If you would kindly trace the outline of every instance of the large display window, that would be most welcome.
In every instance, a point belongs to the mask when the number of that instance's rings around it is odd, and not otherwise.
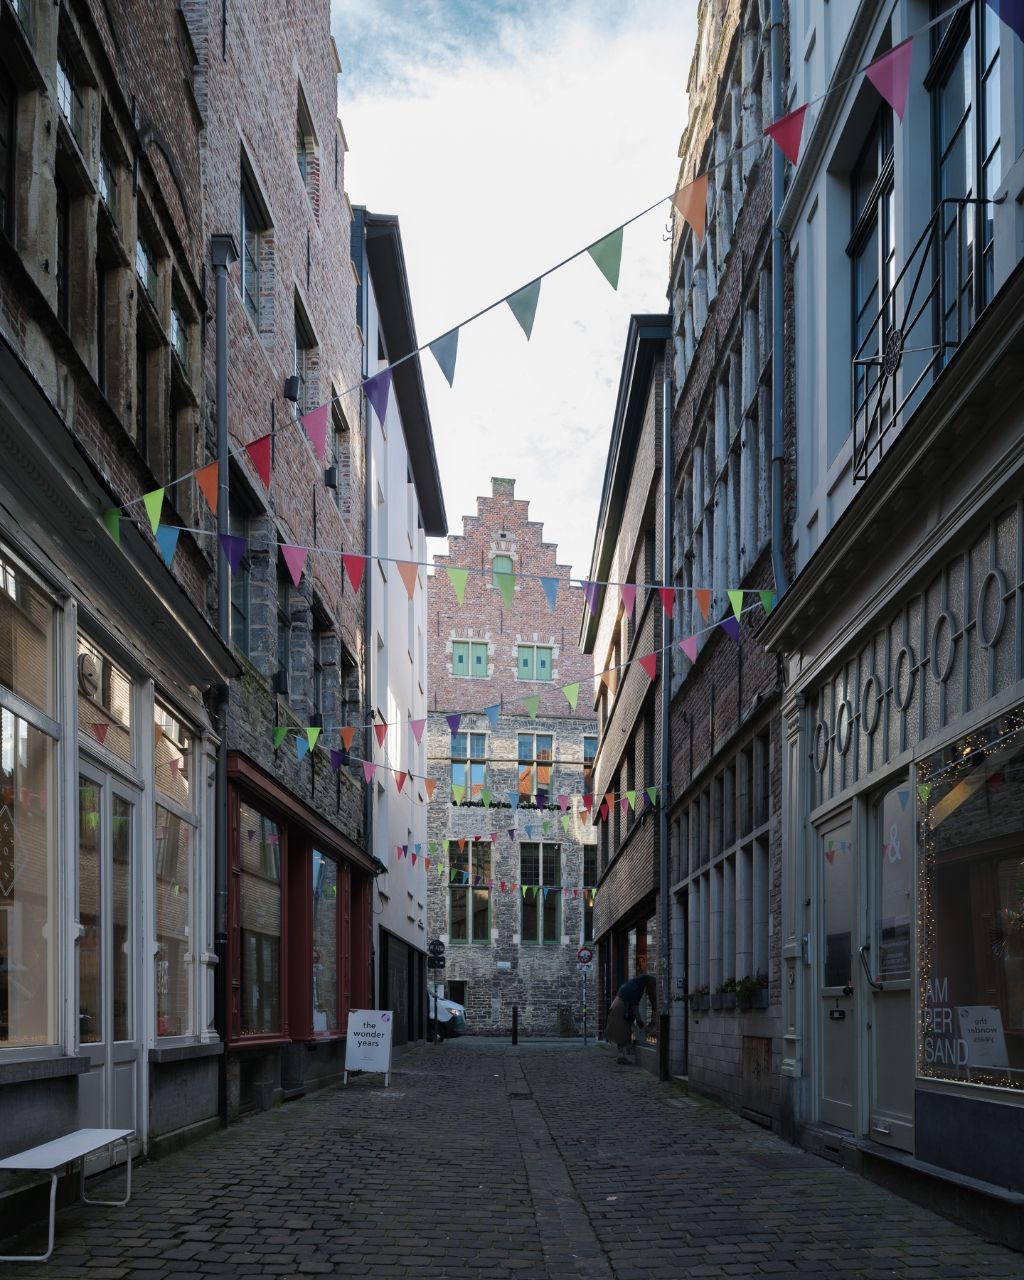
[[[919,947],[922,967],[919,997],[919,1073],[924,1076],[1013,1089],[1024,1089],[1024,709],[1020,708],[965,736],[921,764],[917,783],[920,871]]]

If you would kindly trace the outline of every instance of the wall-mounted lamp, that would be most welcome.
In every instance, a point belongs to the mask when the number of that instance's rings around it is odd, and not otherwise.
[[[300,387],[298,375],[292,375],[285,378],[284,384],[283,395],[285,399],[294,403],[298,403]]]

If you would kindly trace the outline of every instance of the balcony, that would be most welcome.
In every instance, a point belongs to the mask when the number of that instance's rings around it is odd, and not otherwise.
[[[972,328],[991,299],[992,230],[991,207],[1001,201],[971,198],[944,199],[936,208],[869,324],[851,365],[851,398],[853,418],[853,482],[865,481],[884,453],[887,439],[901,429]]]

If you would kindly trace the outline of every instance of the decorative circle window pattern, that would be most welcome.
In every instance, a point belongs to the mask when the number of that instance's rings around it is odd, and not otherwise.
[[[948,611],[944,611],[937,616],[932,630],[931,643],[931,652],[932,656],[931,673],[936,683],[945,683],[952,673],[955,661],[957,640],[957,628],[955,620]],[[940,650],[940,644],[945,649],[944,655]],[[946,640],[943,645],[943,632]]]
[[[845,698],[840,704],[837,712],[836,721],[835,739],[840,755],[846,756],[851,746],[854,715],[852,703],[849,698]]]
[[[908,709],[913,694],[916,677],[913,650],[908,646],[904,644],[897,653],[894,666],[893,687],[893,694],[896,707],[902,712]]]
[[[1000,569],[992,568],[985,576],[979,588],[976,620],[979,644],[986,649],[993,647],[998,641],[1002,633],[1007,615],[1006,600],[1006,578]],[[997,615],[991,634],[987,631],[986,620],[990,588],[994,586],[996,590]]]
[[[862,727],[867,734],[873,735],[878,727],[881,717],[883,701],[883,694],[881,682],[873,671],[868,677],[863,687],[861,698],[861,715]]]

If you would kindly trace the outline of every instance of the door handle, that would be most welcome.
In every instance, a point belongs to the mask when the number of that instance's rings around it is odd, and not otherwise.
[[[867,981],[872,989],[878,991],[884,991],[884,985],[872,977],[866,953],[870,951],[870,944],[866,943],[859,946],[858,951],[862,967]]]

